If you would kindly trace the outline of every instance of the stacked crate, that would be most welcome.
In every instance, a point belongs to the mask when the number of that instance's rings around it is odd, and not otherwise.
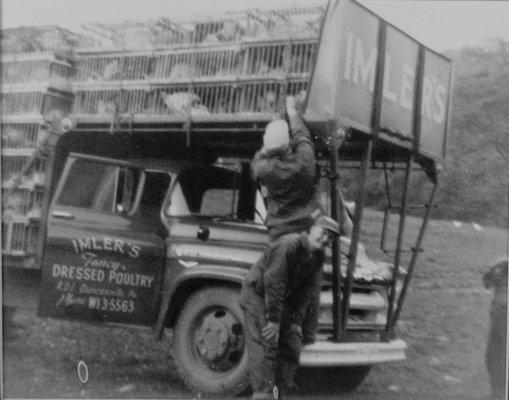
[[[47,52],[33,52],[31,53],[11,53],[2,55],[2,81],[1,102],[2,106],[1,137],[2,154],[1,171],[1,182],[3,195],[9,190],[18,174],[27,162],[44,136],[44,132],[40,128],[43,121],[43,116],[55,111],[70,113],[72,102],[71,80],[73,76],[73,64],[68,58]],[[22,179],[21,183],[8,198],[3,196],[2,235],[2,255],[27,256],[35,252],[39,231],[39,222],[46,177],[46,163],[38,160]]]
[[[118,118],[133,115],[157,122],[162,118],[227,120],[232,118],[259,118],[265,121],[282,109],[285,94],[298,94],[307,89],[318,39],[323,7],[308,7],[265,11],[251,10],[212,17],[177,20],[165,18],[147,22],[128,22],[111,25],[91,24],[83,26],[88,35],[78,35],[57,27],[19,28],[2,31],[3,56],[2,61],[2,194],[6,192],[43,137],[40,127],[44,116],[56,110],[86,119]],[[42,199],[46,182],[44,161],[35,164],[12,195],[3,200],[2,255],[26,256],[36,251]]]
[[[75,101],[73,111],[77,115],[132,115],[180,117],[220,117],[266,114],[280,111],[285,94],[297,94],[306,90],[312,66],[323,9],[318,7],[271,11],[249,11],[213,18],[176,21],[161,19],[152,23],[110,26],[100,25],[89,26],[108,41],[104,49],[83,49],[77,52],[77,78],[74,84]]]

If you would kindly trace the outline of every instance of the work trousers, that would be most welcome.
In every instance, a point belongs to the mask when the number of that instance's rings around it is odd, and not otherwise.
[[[306,307],[304,318],[302,324],[302,328],[303,344],[309,344],[316,342],[316,335],[318,331],[319,320],[320,306],[320,302],[321,284],[313,292],[309,302]],[[320,277],[319,281],[322,282],[322,277],[323,271],[320,271]]]
[[[243,286],[240,305],[244,312],[244,317],[246,328],[245,340],[248,354],[251,384],[253,391],[253,399],[257,400],[277,398],[278,393],[283,395],[295,386],[294,377],[299,365],[299,360],[302,344],[302,333],[299,326],[292,323],[288,317],[291,313],[283,309],[283,318],[281,322],[279,340],[277,344],[266,341],[262,335],[262,330],[268,323],[265,317],[265,308],[264,299],[260,296],[245,282]]]
[[[302,323],[302,335],[304,344],[310,344],[316,342],[316,334],[318,330],[320,303],[320,287],[317,287],[317,289],[313,294],[306,308],[304,319]],[[286,223],[279,224],[273,227],[269,228],[269,242],[273,242],[283,235],[298,232],[304,232],[310,229],[313,224],[313,219],[310,217]],[[320,282],[322,275],[323,271],[320,271]]]

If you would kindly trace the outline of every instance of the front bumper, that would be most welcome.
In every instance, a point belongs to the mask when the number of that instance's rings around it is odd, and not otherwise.
[[[316,342],[303,347],[300,358],[300,365],[307,367],[325,367],[342,366],[365,365],[370,365],[404,360],[406,357],[405,353],[407,346],[403,340],[398,339],[387,342],[361,342],[337,343],[327,340],[326,335],[318,335]]]

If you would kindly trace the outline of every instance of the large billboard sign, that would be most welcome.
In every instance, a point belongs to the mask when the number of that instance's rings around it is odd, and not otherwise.
[[[314,71],[310,86],[306,114],[311,119],[321,120],[326,119],[339,120],[341,124],[369,133],[376,133],[381,137],[407,148],[412,148],[425,155],[436,159],[444,157],[451,78],[451,62],[446,58],[434,52],[352,0],[331,0],[326,13]],[[382,79],[381,90],[376,91],[376,79]]]

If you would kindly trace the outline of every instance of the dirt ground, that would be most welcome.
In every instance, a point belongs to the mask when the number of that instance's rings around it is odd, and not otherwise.
[[[408,343],[407,361],[374,367],[364,383],[352,394],[339,396],[334,393],[323,393],[309,398],[374,399],[485,399],[489,391],[488,380],[484,360],[491,294],[482,287],[481,278],[488,261],[507,253],[507,232],[492,227],[477,231],[469,223],[458,227],[447,221],[432,221],[425,242],[425,251],[415,272],[397,331],[399,336]],[[3,292],[4,304],[12,304],[17,308],[11,321],[3,326],[3,397],[8,398],[190,398],[197,397],[187,390],[177,375],[170,353],[171,332],[167,332],[165,340],[155,341],[149,329],[105,326],[38,318],[35,313],[37,301],[37,276],[4,273]],[[86,384],[80,381],[77,370],[80,360],[86,363],[89,375]],[[365,232],[366,242],[374,241],[374,232]],[[375,213],[366,218],[380,218]],[[413,220],[408,225],[412,231]]]

